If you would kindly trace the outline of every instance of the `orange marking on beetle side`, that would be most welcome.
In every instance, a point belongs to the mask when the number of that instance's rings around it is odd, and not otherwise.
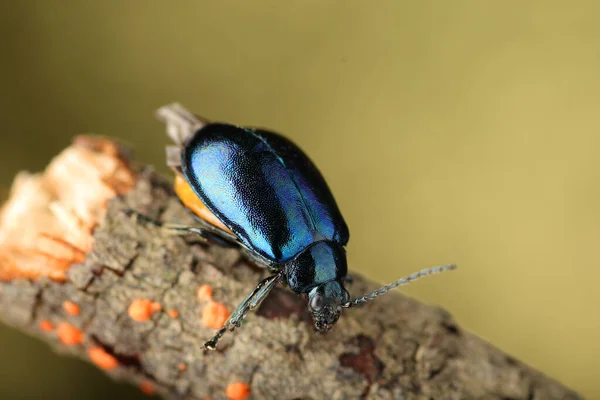
[[[68,345],[73,345],[82,344],[84,336],[82,331],[74,326],[70,324],[64,322],[59,324],[57,328],[57,332],[59,339],[63,344]]]
[[[213,295],[213,291],[211,286],[207,284],[204,284],[199,287],[197,291],[197,298],[200,300],[206,301],[207,300],[211,300]]]
[[[174,188],[175,192],[184,205],[197,215],[198,217],[216,227],[226,232],[233,234],[233,232],[222,223],[202,202],[182,175],[176,173],[174,183]]]
[[[155,388],[154,384],[150,381],[149,380],[145,380],[141,382],[140,381],[139,388],[144,394],[151,396],[155,394]]]
[[[229,317],[230,313],[226,306],[224,304],[216,302],[211,302],[204,307],[202,318],[203,325],[209,328],[217,329],[221,328]]]
[[[45,319],[45,320],[40,321],[39,326],[41,330],[45,332],[49,332],[54,330],[54,326],[50,321]]]
[[[226,389],[226,394],[230,400],[243,400],[249,397],[251,392],[249,384],[242,382],[237,382],[228,385]]]
[[[88,347],[88,354],[91,360],[100,368],[104,370],[111,370],[117,368],[119,364],[118,360],[113,356],[105,351],[102,347]]]
[[[68,315],[75,316],[80,314],[80,307],[75,303],[71,301],[65,301],[63,304],[63,308]]]

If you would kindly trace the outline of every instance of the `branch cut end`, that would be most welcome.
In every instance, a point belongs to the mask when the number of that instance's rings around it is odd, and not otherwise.
[[[0,280],[8,281],[18,278],[36,279],[46,277],[58,281],[66,281],[66,273],[72,264],[82,262],[93,245],[93,230],[106,214],[109,200],[130,190],[135,182],[135,175],[129,166],[128,160],[116,142],[105,138],[89,136],[78,136],[69,147],[54,158],[43,173],[33,174],[23,172],[17,175],[12,187],[9,198],[0,211]]]

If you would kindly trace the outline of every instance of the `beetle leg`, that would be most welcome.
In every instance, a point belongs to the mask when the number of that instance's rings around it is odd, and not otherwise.
[[[280,265],[272,262],[266,259],[260,255],[254,252],[250,249],[246,247],[243,244],[240,246],[244,248],[244,254],[250,261],[263,268],[267,268],[270,273],[275,274],[280,271]]]
[[[278,274],[271,276],[260,281],[251,294],[244,299],[244,300],[231,315],[222,328],[208,341],[204,345],[205,349],[210,350],[214,350],[220,338],[228,331],[232,331],[236,328],[241,326],[242,321],[249,311],[257,307],[268,294],[273,289],[277,283],[283,276],[283,272],[279,272]]]
[[[222,246],[239,247],[241,244],[235,236],[204,224],[202,227],[192,227],[178,224],[164,223],[155,220],[132,209],[124,209],[124,212],[129,216],[135,216],[140,221],[168,230],[183,234],[194,233],[208,240],[210,240]]]

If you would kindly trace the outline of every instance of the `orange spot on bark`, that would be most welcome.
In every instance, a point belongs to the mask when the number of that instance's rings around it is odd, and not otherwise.
[[[247,383],[241,382],[237,382],[228,385],[226,389],[226,394],[230,400],[243,400],[249,397],[251,392],[250,387]]]
[[[185,363],[181,363],[178,365],[178,369],[182,372],[186,370],[187,369],[187,365]]]
[[[161,310],[162,310],[162,305],[160,303],[156,302],[152,302],[151,305],[151,311],[153,312],[157,312]]]
[[[208,300],[212,299],[213,293],[213,291],[210,285],[206,284],[204,284],[199,287],[197,291],[197,298],[200,300]]]
[[[205,326],[209,328],[217,329],[221,328],[229,317],[230,313],[226,306],[221,303],[215,302],[211,302],[204,307],[202,318],[202,321]]]
[[[100,368],[106,370],[111,370],[118,367],[119,363],[117,359],[113,356],[106,352],[103,348],[99,347],[88,347],[88,354],[91,360]]]
[[[155,388],[154,384],[151,381],[145,380],[139,384],[139,389],[145,394],[151,396],[155,394]]]
[[[63,344],[68,345],[73,345],[82,344],[84,336],[82,331],[74,326],[70,324],[64,322],[59,324],[57,328],[57,332],[59,339]]]
[[[159,303],[154,303],[150,300],[146,299],[134,299],[128,309],[128,314],[133,321],[141,322],[149,320],[153,312],[157,311],[161,308]]]
[[[65,301],[63,304],[63,308],[68,315],[75,316],[80,314],[80,307],[75,303],[71,301]]]
[[[54,325],[48,320],[41,320],[39,324],[40,329],[45,332],[49,332],[54,330]]]
[[[179,312],[176,310],[170,310],[169,309],[168,314],[171,318],[177,318],[179,316]]]

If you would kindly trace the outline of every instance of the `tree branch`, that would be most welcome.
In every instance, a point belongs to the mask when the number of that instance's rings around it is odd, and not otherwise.
[[[105,216],[94,230],[92,247],[83,261],[70,266],[63,282],[42,276],[34,280],[16,278],[0,283],[0,318],[48,342],[58,350],[93,361],[114,377],[140,383],[170,399],[226,399],[226,387],[233,382],[248,383],[254,399],[579,399],[578,395],[460,328],[445,310],[423,304],[397,293],[391,293],[361,307],[344,312],[333,331],[323,335],[315,332],[306,308],[306,301],[283,287],[275,290],[241,328],[224,336],[217,351],[207,353],[201,345],[215,332],[202,323],[203,312],[209,303],[195,295],[199,286],[209,284],[214,292],[214,299],[232,311],[266,273],[243,258],[238,251],[207,244],[193,236],[176,236],[125,215],[122,209],[131,208],[163,221],[194,224],[193,218],[174,196],[169,184],[149,170],[136,168],[137,183],[133,189],[111,200]],[[127,310],[134,299],[147,299],[162,306],[146,321],[134,321]],[[355,273],[350,292],[354,297],[370,291],[378,286]],[[65,345],[65,331],[51,329],[65,323],[84,334],[81,340]],[[68,301],[77,304],[79,313],[71,312],[63,304]]]

